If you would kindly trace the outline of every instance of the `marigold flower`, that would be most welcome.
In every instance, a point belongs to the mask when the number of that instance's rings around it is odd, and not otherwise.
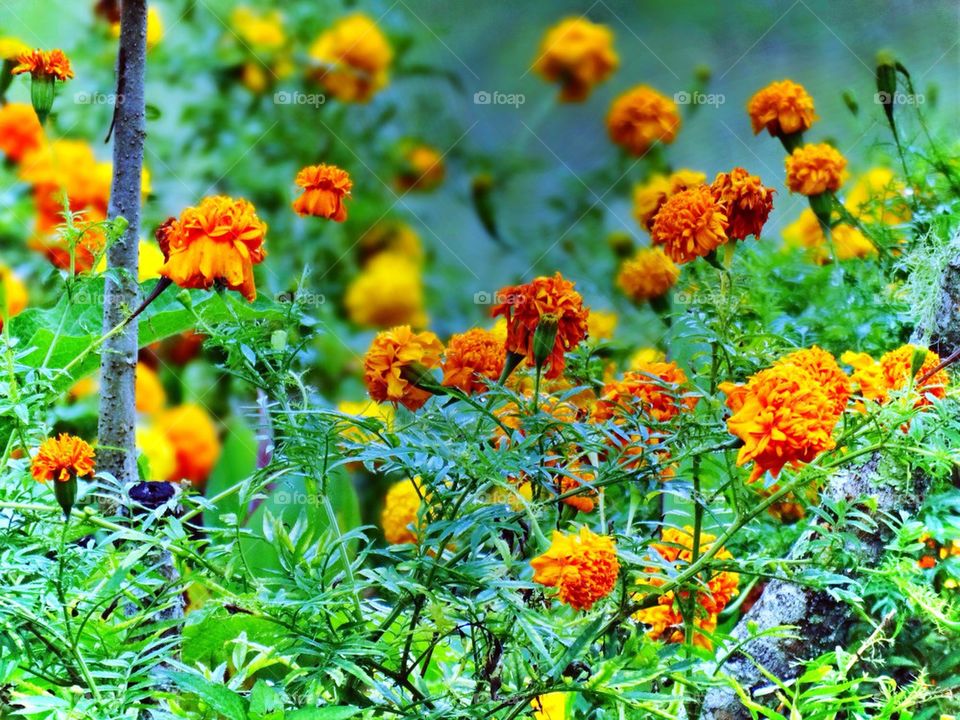
[[[321,65],[311,74],[330,94],[341,100],[349,102],[365,102],[388,83],[388,70],[393,58],[393,52],[391,46],[374,21],[365,14],[355,13],[339,20],[329,29],[321,34],[309,49],[308,55]]]
[[[137,427],[135,432],[136,446],[142,456],[146,459],[149,471],[148,480],[155,481],[165,481],[174,474],[177,466],[176,450],[165,432],[161,429],[151,426],[149,427]]]
[[[579,463],[574,463],[563,473],[558,475],[557,480],[559,486],[557,491],[562,495],[589,485],[594,481],[595,477],[593,473],[582,470]],[[591,513],[597,505],[595,499],[598,495],[598,490],[591,488],[585,490],[561,499],[562,503],[582,513]]]
[[[645,348],[639,348],[629,357],[627,370],[639,370],[649,363],[661,362],[665,362],[666,358],[664,351],[654,348],[647,347]]]
[[[526,435],[529,428],[533,423],[537,422],[537,429],[548,435],[553,434],[557,428],[575,422],[578,416],[577,407],[570,402],[558,399],[557,395],[541,393],[538,404],[539,412],[550,416],[548,426],[544,427],[541,421],[532,419],[529,410],[534,391],[523,389],[523,394],[526,399],[519,406],[515,401],[511,400],[494,410],[494,414],[503,426],[522,437]],[[509,444],[510,439],[498,425],[493,431],[493,443],[499,445]]]
[[[759,177],[752,175],[742,167],[736,167],[728,173],[719,173],[711,185],[711,189],[715,199],[727,215],[729,223],[727,234],[729,238],[736,240],[744,240],[747,236],[752,235],[759,239],[761,231],[773,206],[773,190],[764,186]]]
[[[421,373],[439,366],[444,349],[442,344],[434,333],[426,331],[415,334],[409,326],[404,325],[379,333],[372,342],[364,360],[364,380],[371,398],[378,402],[390,401],[395,405],[400,404],[411,410],[418,410],[429,398],[431,394],[410,381],[411,373]]]
[[[590,309],[587,320],[588,328],[588,336],[594,340],[610,340],[613,336],[619,320],[617,313],[610,311],[602,311]]]
[[[333,165],[321,164],[307,167],[300,170],[295,181],[298,186],[304,188],[304,192],[294,201],[293,206],[296,213],[301,216],[309,215],[330,219],[336,222],[344,222],[347,218],[347,210],[343,200],[351,197],[352,181],[347,172]]]
[[[844,363],[853,367],[854,371],[850,377],[852,386],[861,397],[881,403],[886,401],[889,389],[885,375],[879,363],[866,353],[859,353],[848,351],[842,354],[840,360]],[[859,409],[863,409],[861,404]]]
[[[18,64],[12,70],[13,75],[28,73],[35,79],[42,79],[53,78],[64,82],[74,77],[70,62],[66,55],[59,49],[48,51],[37,49],[20,55],[17,59]]]
[[[831,434],[837,420],[833,405],[820,383],[805,370],[795,365],[785,364],[775,366],[752,376],[744,387],[740,387],[730,383],[722,383],[719,388],[728,395],[727,405],[734,412],[727,422],[728,430],[744,442],[737,459],[738,467],[753,461],[755,466],[747,482],[754,482],[769,470],[775,478],[787,463],[794,467],[812,461],[817,455],[836,446]]]
[[[607,119],[608,132],[612,141],[626,149],[631,154],[641,156],[656,142],[667,144],[672,143],[681,125],[681,119],[674,101],[646,85],[640,85],[624,93],[613,101]]]
[[[164,27],[162,17],[156,7],[150,5],[147,14],[146,46],[148,50],[152,49],[157,46],[162,39],[164,32]],[[110,29],[111,35],[115,38],[119,38],[121,29],[119,20],[111,23]]]
[[[150,414],[160,411],[166,403],[166,392],[156,372],[148,366],[138,362],[135,373],[135,384],[136,408],[140,413]]]
[[[396,178],[396,185],[402,191],[431,191],[441,184],[445,176],[445,165],[443,155],[435,148],[422,144],[413,144],[404,149],[402,159],[402,166]]]
[[[166,480],[192,482],[197,488],[202,489],[221,454],[221,445],[215,425],[208,414],[197,405],[187,404],[167,410],[156,417],[155,426],[164,432],[174,449],[176,458],[176,469]]]
[[[91,446],[82,439],[62,432],[58,437],[45,440],[40,446],[31,464],[31,475],[36,481],[43,482],[54,480],[58,482],[66,482],[79,477],[90,477],[94,474],[95,453]]]
[[[28,292],[26,286],[14,272],[4,264],[0,263],[0,331],[2,331],[5,320],[15,316],[24,310],[28,302]]]
[[[794,365],[806,371],[814,380],[818,382],[830,402],[833,414],[838,417],[844,412],[851,393],[850,378],[840,368],[832,354],[815,345],[808,349],[800,349],[789,354],[777,361],[774,365]]]
[[[15,61],[19,56],[30,53],[30,47],[17,38],[9,36],[4,36],[0,38],[0,60],[7,61]]]
[[[458,388],[468,394],[472,394],[485,391],[487,387],[483,380],[496,381],[502,372],[505,361],[505,349],[502,341],[490,331],[479,328],[473,328],[462,334],[453,335],[447,345],[443,367],[443,385]]]
[[[11,162],[19,163],[24,156],[40,149],[44,142],[44,131],[31,104],[9,103],[0,108],[0,149]]]
[[[406,257],[393,253],[381,253],[370,261],[347,288],[344,298],[347,313],[352,322],[367,327],[387,328],[402,324],[423,327],[428,322],[424,308],[423,285],[419,266]]]
[[[908,222],[913,215],[905,197],[906,189],[904,183],[897,178],[893,170],[888,168],[878,167],[869,170],[858,178],[847,194],[844,204],[857,218],[864,222],[887,225],[896,225]]]
[[[819,493],[815,482],[805,487],[788,494],[779,500],[771,504],[767,509],[768,514],[782,523],[787,524],[795,523],[804,518],[806,514],[805,504],[815,504],[819,497]],[[766,498],[780,490],[780,486],[776,483],[768,488],[759,488],[758,495],[762,498]]]
[[[563,692],[554,692],[538,696],[531,702],[531,706],[534,710],[534,720],[567,720],[567,709],[569,693]]]
[[[362,266],[381,253],[392,253],[403,256],[419,265],[423,259],[423,249],[419,234],[408,224],[401,221],[390,220],[378,222],[360,236],[358,243],[359,260]]]
[[[785,160],[787,185],[791,191],[810,196],[836,191],[843,183],[847,161],[840,152],[827,143],[805,145],[795,149]]]
[[[758,134],[765,127],[772,136],[783,136],[807,130],[818,118],[815,112],[813,99],[803,86],[788,80],[774,82],[757,92],[750,100],[747,107],[754,134]]]
[[[139,242],[139,262],[138,279],[140,283],[159,278],[161,269],[166,261],[162,252],[156,243],[146,241],[141,239]],[[97,273],[104,273],[107,269],[107,259],[105,255],[102,255],[96,269]]]
[[[160,274],[183,288],[209,288],[215,283],[222,283],[229,289],[239,291],[248,301],[256,299],[256,289],[252,266],[259,263],[267,256],[263,245],[268,226],[257,216],[253,205],[246,200],[220,196],[205,197],[198,206],[185,208],[178,220],[169,220],[157,237],[168,260],[160,270]]]
[[[419,477],[394,483],[387,492],[381,516],[381,524],[385,538],[389,544],[416,544],[418,539],[417,530],[418,513],[421,505],[421,487]]]
[[[493,308],[492,317],[503,316],[507,321],[506,351],[527,357],[528,365],[535,365],[534,338],[542,317],[548,315],[555,317],[557,322],[557,331],[552,350],[545,363],[547,367],[546,378],[550,379],[558,377],[562,374],[565,364],[564,353],[573,349],[588,335],[587,317],[589,310],[583,306],[582,298],[574,288],[574,283],[566,280],[558,271],[553,277],[541,276],[527,284],[503,287],[497,296],[506,300]]]
[[[598,601],[610,593],[614,588],[620,568],[614,541],[611,537],[597,535],[585,526],[580,529],[579,534],[564,534],[558,531],[554,531],[550,548],[543,554],[533,559],[530,563],[534,570],[533,581],[548,587],[557,588],[557,600],[577,610],[588,610]]]
[[[390,405],[377,403],[368,399],[360,401],[341,401],[336,408],[340,413],[358,418],[373,418],[381,421],[388,431],[392,429],[395,418],[395,409]],[[348,425],[340,434],[344,438],[357,443],[363,443],[371,439],[373,435],[364,429],[353,425]]]
[[[797,220],[784,228],[782,234],[787,246],[810,249],[813,260],[819,264],[825,264],[831,261],[835,252],[838,261],[868,258],[877,254],[877,249],[869,239],[858,229],[850,225],[840,224],[831,227],[832,252],[821,225],[811,208],[805,208],[800,214]]]
[[[638,412],[658,423],[667,422],[677,416],[683,409],[692,410],[700,399],[692,395],[684,396],[684,387],[689,380],[683,370],[673,362],[649,362],[637,365],[636,369],[626,372],[621,380],[613,380],[605,383],[595,409],[594,419],[601,422],[628,413]]]
[[[728,218],[723,208],[714,198],[709,186],[703,185],[680,192],[667,200],[655,217],[651,233],[654,244],[663,245],[667,256],[676,263],[684,263],[709,254],[727,241]]]
[[[680,270],[659,246],[649,248],[641,248],[633,258],[624,261],[618,273],[617,283],[627,296],[638,303],[657,299],[667,294],[679,278]]]
[[[944,369],[936,371],[920,384],[920,380],[932,372],[941,362],[940,356],[926,349],[922,365],[911,380],[910,376],[915,354],[925,350],[916,346],[908,344],[884,354],[878,361],[889,391],[901,391],[913,381],[915,391],[921,395],[916,406],[924,406],[932,404],[928,397],[945,398],[949,377]]]
[[[645,230],[650,231],[656,214],[667,199],[684,190],[704,184],[706,180],[706,175],[698,171],[686,169],[680,169],[668,175],[656,174],[644,183],[635,187],[633,197],[633,213],[638,222]]]
[[[538,58],[532,66],[546,81],[560,83],[559,100],[563,102],[577,102],[585,100],[596,85],[606,80],[619,65],[619,58],[613,47],[613,34],[606,26],[592,22],[582,17],[570,17],[562,20],[547,30],[541,42]]]
[[[265,51],[269,52],[279,50],[285,46],[287,39],[283,26],[283,18],[281,13],[276,10],[266,11],[261,13],[247,6],[241,6],[234,9],[230,17],[230,25],[232,29],[243,42],[255,50]]]

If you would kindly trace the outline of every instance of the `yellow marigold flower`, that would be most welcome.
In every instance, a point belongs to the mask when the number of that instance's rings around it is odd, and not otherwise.
[[[921,383],[919,381],[934,370],[941,362],[940,356],[926,349],[923,363],[911,380],[910,373],[915,353],[924,351],[924,349],[908,344],[884,354],[879,362],[887,387],[891,391],[904,390],[912,381],[915,385],[915,391],[921,395],[917,402],[918,407],[932,404],[928,397],[945,398],[949,378],[945,370],[939,370]]]
[[[88,397],[97,391],[98,387],[98,382],[95,376],[90,375],[80,379],[75,382],[68,392],[68,395],[71,400],[79,400]]]
[[[681,124],[681,119],[674,101],[646,85],[640,85],[624,93],[613,101],[607,119],[608,132],[612,141],[626,149],[631,154],[641,156],[656,142],[667,144],[673,143]]]
[[[656,299],[665,296],[676,282],[680,273],[679,269],[671,259],[658,247],[640,248],[635,256],[622,264],[617,277],[617,283],[627,296],[638,303]]]
[[[552,351],[546,362],[547,370],[545,377],[551,379],[561,375],[565,366],[564,352],[572,350],[586,337],[588,308],[584,308],[582,298],[574,288],[574,283],[566,280],[558,271],[553,277],[542,276],[524,285],[508,286],[501,289],[497,296],[506,300],[493,308],[492,317],[503,316],[507,321],[506,351],[526,356],[529,365],[535,365],[534,350],[534,336],[543,316],[550,315],[556,318],[558,327]]]
[[[329,29],[320,35],[308,51],[309,56],[321,66],[313,72],[313,77],[333,96],[343,101],[365,102],[388,83],[388,71],[393,58],[393,51],[388,41],[371,18],[361,13],[355,13],[339,20]]]
[[[30,47],[17,38],[9,36],[0,37],[0,60],[7,61],[14,61],[20,56],[30,53]]]
[[[234,9],[230,17],[230,24],[231,28],[241,40],[255,51],[275,51],[284,47],[287,40],[283,25],[283,16],[278,10],[259,12],[247,6],[241,6]]]
[[[825,143],[804,145],[795,149],[785,160],[787,185],[791,191],[810,196],[836,191],[843,183],[847,161],[835,148]]]
[[[628,413],[638,412],[659,423],[666,422],[678,415],[682,409],[693,410],[699,399],[694,396],[684,396],[684,387],[688,381],[685,372],[673,362],[647,362],[624,374],[623,379],[609,381],[603,386],[600,399],[597,403],[593,419],[601,422]]]
[[[856,217],[865,222],[888,225],[895,225],[908,222],[912,216],[909,204],[905,198],[906,188],[903,182],[899,180],[891,169],[879,167],[868,171],[858,178],[848,193],[844,204]]]
[[[750,235],[758,238],[773,206],[773,190],[764,186],[759,177],[752,175],[742,167],[736,167],[728,173],[719,173],[711,185],[714,198],[723,209],[728,218],[729,224],[727,231],[728,237],[735,240],[743,240]]]
[[[582,17],[571,17],[562,20],[547,31],[542,39],[538,57],[532,66],[546,81],[560,83],[559,99],[564,102],[583,101],[588,97],[594,86],[607,79],[619,64],[619,59],[613,47],[613,35],[607,26],[594,23]]]
[[[885,402],[889,391],[883,370],[878,362],[866,353],[859,353],[848,351],[842,354],[840,360],[844,363],[853,367],[854,371],[851,376],[851,384],[861,397],[878,402]]]
[[[62,81],[68,80],[74,77],[70,62],[66,55],[59,49],[48,51],[37,49],[25,53],[17,57],[18,64],[11,70],[13,75],[29,73],[33,79],[47,79],[51,78]]]
[[[164,32],[164,27],[162,17],[156,7],[150,6],[148,9],[147,22],[146,45],[148,50],[152,49],[158,45],[162,39]],[[120,38],[120,21],[111,24],[110,30],[113,37]]]
[[[684,263],[709,254],[727,241],[728,218],[723,208],[714,198],[709,186],[703,185],[680,192],[667,200],[655,217],[652,229],[652,237],[655,244],[662,245],[667,256],[676,263]]]
[[[159,272],[183,288],[209,288],[215,283],[222,283],[229,289],[239,291],[248,301],[256,299],[256,289],[252,266],[259,263],[267,256],[263,245],[268,226],[257,216],[253,205],[246,200],[220,196],[205,197],[198,206],[185,209],[178,219],[168,220],[158,232],[157,236],[167,261]]]
[[[639,348],[631,355],[628,361],[628,370],[639,370],[645,365],[649,363],[665,362],[666,357],[664,352],[655,348]]]
[[[394,408],[390,405],[377,403],[368,399],[360,401],[341,401],[336,408],[340,413],[358,418],[373,418],[381,421],[388,431],[392,430],[395,417]],[[349,424],[341,433],[343,437],[354,442],[362,443],[370,439],[371,435],[363,429]]]
[[[587,320],[588,330],[588,336],[594,340],[610,340],[613,336],[619,320],[617,313],[610,311],[601,311],[590,309]]]
[[[79,438],[62,432],[58,437],[45,440],[40,446],[31,464],[31,476],[40,483],[52,480],[59,482],[66,482],[75,478],[92,476],[94,472],[95,453],[89,444]]]
[[[668,175],[660,174],[655,174],[646,182],[635,187],[633,197],[633,213],[638,222],[645,230],[650,231],[656,214],[667,199],[684,190],[704,184],[706,180],[706,174],[697,171],[686,169],[680,169]]]
[[[567,709],[569,693],[563,692],[554,692],[538,696],[531,702],[531,706],[534,710],[534,720],[567,720]]]
[[[421,503],[421,487],[419,477],[394,483],[387,492],[381,516],[381,523],[386,541],[390,544],[416,544],[418,539],[417,529],[418,521],[418,514]]]
[[[418,264],[423,261],[423,250],[420,237],[410,225],[404,222],[391,220],[376,223],[359,238],[358,247],[360,263],[364,264],[381,253],[387,252],[403,256]]]
[[[794,365],[806,371],[814,380],[818,382],[830,402],[832,411],[837,418],[844,412],[851,393],[850,378],[840,368],[832,354],[815,345],[808,349],[801,349],[790,353],[776,362],[775,365]]]
[[[41,148],[44,142],[44,131],[31,104],[9,103],[0,108],[0,149],[11,162],[19,163],[24,156],[37,151]]]
[[[136,445],[141,455],[146,459],[149,470],[148,481],[165,481],[174,474],[177,467],[176,450],[164,431],[155,427],[138,427],[135,432],[136,440]]]
[[[789,493],[781,499],[770,505],[767,509],[768,514],[782,523],[787,524],[795,523],[804,518],[806,514],[805,504],[815,504],[819,497],[819,492],[815,483],[812,483],[805,488]],[[776,483],[768,488],[759,488],[758,495],[762,498],[766,498],[780,490],[780,486]]]
[[[445,165],[443,156],[437,149],[423,144],[413,144],[403,149],[401,168],[396,178],[396,185],[402,191],[409,191],[413,190],[426,191],[433,190],[443,182],[445,175]]]
[[[135,384],[136,406],[139,413],[152,414],[161,410],[166,405],[166,392],[156,372],[148,366],[138,362],[136,369]]]
[[[347,210],[343,200],[351,197],[352,181],[347,172],[333,165],[322,164],[306,167],[300,170],[294,182],[305,191],[293,202],[294,211],[301,216],[316,216],[343,223],[347,218]]]
[[[201,491],[221,454],[221,446],[216,427],[208,414],[197,405],[187,404],[167,410],[156,417],[155,427],[164,432],[175,451],[176,465],[174,472],[165,479],[172,481],[190,481]]]
[[[796,467],[811,461],[821,453],[836,446],[831,434],[837,420],[831,401],[818,380],[796,365],[786,364],[772,367],[751,377],[745,386],[737,386],[731,383],[722,383],[719,388],[728,395],[727,405],[734,412],[727,422],[728,430],[743,441],[737,460],[738,467],[754,461],[754,468],[747,482],[754,482],[768,470],[776,478],[786,464]]]
[[[28,302],[28,292],[26,286],[9,267],[0,262],[0,331],[2,331],[5,320],[15,316],[24,310]]]
[[[783,136],[807,130],[818,118],[815,112],[813,99],[803,86],[788,80],[774,82],[757,92],[750,100],[747,107],[754,134],[758,134],[765,127],[772,136]]]
[[[785,227],[782,232],[786,244],[791,247],[809,248],[816,263],[823,264],[830,262],[833,256],[821,226],[813,211],[806,207],[795,222]],[[838,260],[863,259],[877,254],[877,249],[869,239],[858,229],[851,225],[835,225],[831,230],[834,251]]]
[[[371,260],[347,288],[344,303],[351,321],[361,326],[387,328],[403,324],[422,327],[428,322],[424,307],[423,289],[420,268],[406,257],[390,253],[382,253]]]
[[[141,283],[150,280],[160,278],[160,270],[166,261],[158,245],[141,239],[139,242],[139,267],[138,278]],[[107,257],[102,255],[96,269],[97,273],[102,273],[106,271],[107,267]]]
[[[550,548],[543,554],[533,559],[530,563],[534,570],[533,581],[548,587],[557,588],[557,600],[577,610],[588,610],[598,601],[610,593],[614,588],[620,568],[614,541],[611,537],[597,535],[584,525],[577,534],[566,535],[558,531],[554,532]]]
[[[400,404],[411,410],[418,410],[429,398],[431,394],[414,384],[422,372],[439,367],[444,348],[442,344],[434,333],[426,331],[415,334],[408,325],[404,325],[379,333],[372,342],[364,359],[364,380],[371,398],[377,402],[390,402],[395,405]]]
[[[468,394],[472,394],[485,391],[488,387],[482,380],[496,381],[502,372],[505,361],[505,349],[502,341],[491,332],[480,328],[473,328],[464,333],[453,335],[448,343],[443,364],[443,385],[458,388]]]

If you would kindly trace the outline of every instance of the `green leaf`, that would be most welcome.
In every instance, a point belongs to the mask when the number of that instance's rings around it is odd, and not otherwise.
[[[360,708],[353,706],[338,706],[334,707],[314,708],[307,708],[295,710],[287,713],[286,720],[347,720],[359,714]]]
[[[283,720],[284,716],[283,701],[277,692],[269,685],[261,679],[256,682],[250,693],[250,703],[249,714],[250,720]]]
[[[205,491],[206,497],[213,497],[250,477],[256,471],[257,457],[257,439],[255,433],[242,416],[234,415],[227,424],[228,431],[221,456],[209,478]],[[225,514],[235,513],[238,517],[242,515],[238,496],[234,494],[220,501],[216,509],[204,514],[205,523],[214,527],[224,527],[220,519]]]
[[[211,709],[229,720],[248,720],[246,701],[238,694],[221,684],[212,682],[198,675],[190,673],[171,671],[169,675],[179,690],[195,695]]]

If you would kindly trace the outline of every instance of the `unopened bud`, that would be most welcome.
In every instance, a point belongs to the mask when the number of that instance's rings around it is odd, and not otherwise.
[[[558,329],[558,319],[556,315],[548,313],[542,315],[540,319],[534,334],[533,345],[534,360],[537,368],[540,369],[547,360],[553,353],[557,337]]]
[[[928,352],[926,348],[918,347],[914,349],[914,350],[911,360],[911,366],[910,377],[914,378],[917,376],[926,360]]]
[[[853,92],[850,89],[843,91],[842,96],[843,102],[853,115],[857,116],[859,112],[859,105]]]
[[[64,513],[64,518],[69,518],[71,512],[74,505],[77,493],[77,479],[75,474],[71,473],[69,479],[65,481],[57,480],[54,483],[54,490],[56,499]]]
[[[32,78],[31,83],[31,102],[41,124],[44,124],[52,109],[55,97],[56,83],[54,76],[37,76]]]
[[[634,251],[634,241],[632,236],[627,231],[612,231],[607,237],[607,244],[615,255],[619,258],[625,258],[631,256]]]

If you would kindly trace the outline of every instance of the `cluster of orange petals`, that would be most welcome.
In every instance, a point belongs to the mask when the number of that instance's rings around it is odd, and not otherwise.
[[[600,398],[596,404],[592,419],[601,422],[627,414],[633,415],[638,412],[656,423],[668,422],[685,409],[690,411],[697,405],[698,397],[689,395],[684,396],[684,387],[688,380],[683,370],[673,362],[650,361],[637,364],[635,369],[624,374],[622,379],[609,381],[604,385]]]
[[[558,328],[552,352],[546,362],[547,371],[545,376],[549,379],[559,377],[565,366],[564,353],[573,349],[587,336],[588,309],[584,307],[582,298],[574,288],[574,283],[566,280],[558,273],[551,277],[539,277],[527,284],[505,287],[497,294],[503,301],[492,309],[492,316],[503,316],[507,322],[506,350],[526,357],[530,365],[534,365],[534,335],[543,315],[550,314],[557,318]]]
[[[703,632],[694,632],[693,645],[710,649],[713,645],[705,633],[711,633],[716,629],[718,615],[738,592],[739,574],[727,571],[722,571],[713,575],[706,584],[696,589],[694,627]],[[663,639],[668,642],[681,643],[685,638],[683,617],[679,603],[689,603],[689,591],[676,592],[669,591],[658,596],[656,605],[636,611],[634,619],[650,627],[648,634],[652,639]],[[660,543],[651,545],[663,560],[672,564],[689,565],[693,560],[693,528],[687,526],[682,530],[670,527],[663,529]],[[644,579],[646,583],[655,587],[661,587],[666,581],[661,568],[649,567],[644,570],[649,577]],[[701,533],[699,548],[701,554],[709,550],[716,538],[708,533]],[[713,557],[718,560],[731,560],[733,555],[724,548],[720,548]]]
[[[710,186],[702,185],[681,192],[667,199],[654,219],[651,233],[654,244],[663,245],[666,255],[673,261],[680,264],[708,255],[726,242],[729,220],[724,208],[715,198]]]
[[[458,388],[468,394],[482,392],[488,388],[484,381],[496,381],[502,373],[505,361],[505,350],[502,340],[492,332],[479,328],[473,328],[464,333],[453,335],[447,345],[443,365],[443,385]]]
[[[263,245],[268,226],[256,214],[254,206],[248,200],[219,196],[205,197],[198,206],[185,209],[178,219],[168,220],[158,232],[157,237],[166,260],[159,272],[181,287],[206,289],[219,282],[230,289],[239,291],[246,299],[253,301],[256,297],[256,288],[252,267],[265,259],[266,252]]]
[[[803,145],[797,148],[785,160],[787,185],[791,191],[809,196],[836,191],[843,184],[847,162],[843,155],[830,145],[825,143]]]
[[[803,86],[788,80],[774,82],[757,92],[750,100],[747,107],[754,134],[766,128],[771,136],[783,136],[807,130],[818,119],[815,113],[813,100]]]
[[[533,68],[549,82],[558,82],[561,88],[559,99],[566,102],[579,102],[587,98],[594,86],[606,79],[619,66],[619,59],[613,48],[613,37],[611,31],[605,26],[591,22],[583,17],[565,18],[547,31],[542,41],[538,57]]]
[[[680,169],[668,175],[656,174],[643,184],[639,185],[634,189],[633,212],[639,224],[647,231],[651,230],[653,221],[657,213],[665,201],[670,197],[684,190],[704,184],[706,180],[706,175],[700,172],[686,169]]]
[[[66,482],[75,478],[93,476],[95,455],[91,446],[80,438],[63,433],[57,437],[45,440],[40,446],[31,463],[31,476],[40,483],[51,480]]]
[[[851,376],[851,380],[860,397],[880,403],[885,403],[889,398],[890,393],[904,390],[911,382],[910,374],[916,353],[924,352],[923,361],[912,379],[914,390],[921,396],[915,401],[918,407],[931,405],[930,397],[945,398],[949,377],[945,369],[934,370],[940,365],[941,359],[936,353],[908,344],[886,353],[877,361],[867,354],[848,352],[841,355],[841,361],[853,367],[854,371]]]
[[[222,449],[217,429],[207,412],[197,405],[185,404],[162,412],[155,421],[157,429],[164,433],[174,450],[176,466],[173,472],[167,479],[175,482],[188,481],[201,490],[221,455]]]
[[[577,610],[588,610],[598,601],[610,593],[614,588],[620,568],[614,541],[610,537],[597,535],[584,525],[578,534],[566,534],[554,532],[550,548],[543,554],[533,559],[530,563],[534,570],[533,581],[548,587],[557,588],[557,600]]]
[[[752,175],[742,167],[736,167],[728,173],[718,173],[711,187],[715,200],[723,208],[728,220],[727,237],[734,240],[742,240],[751,235],[758,238],[773,206],[773,190],[764,186],[759,177]]]
[[[588,489],[582,490],[573,495],[562,498],[561,502],[583,513],[591,513],[597,505],[595,499],[598,495],[597,490],[588,487],[594,480],[594,474],[585,471],[575,462],[567,471],[571,474],[562,474],[558,477],[560,494],[565,494],[587,486]]]
[[[52,78],[63,81],[73,78],[74,74],[68,57],[59,49],[48,51],[36,49],[17,57],[17,64],[12,70],[13,75],[28,73],[35,79],[41,79]]]
[[[654,300],[667,294],[679,277],[679,267],[658,247],[639,249],[634,257],[624,261],[617,275],[617,283],[627,296],[636,302]]]
[[[819,383],[830,403],[831,410],[838,418],[844,412],[852,390],[850,377],[840,367],[832,354],[815,345],[810,348],[797,350],[776,361],[776,365],[793,365],[806,371],[813,379]]]
[[[35,111],[31,105],[20,103],[8,103],[0,108],[0,149],[11,162],[18,163],[27,155],[40,149],[44,142],[44,132]]]
[[[371,398],[377,402],[389,401],[395,405],[400,404],[411,410],[417,410],[429,399],[430,393],[420,388],[405,377],[406,369],[413,367],[418,370],[438,368],[445,348],[435,334],[427,331],[416,333],[409,326],[405,325],[378,333],[370,345],[364,360],[364,380]]]
[[[633,155],[642,156],[656,142],[667,144],[673,142],[681,124],[681,119],[675,102],[648,86],[640,85],[622,94],[613,101],[607,119],[608,133],[613,142],[621,146]]]
[[[301,168],[294,182],[305,191],[293,202],[293,208],[298,215],[322,217],[337,222],[344,222],[347,218],[347,210],[343,200],[350,197],[353,184],[349,174],[341,168],[326,164],[321,164]]]

